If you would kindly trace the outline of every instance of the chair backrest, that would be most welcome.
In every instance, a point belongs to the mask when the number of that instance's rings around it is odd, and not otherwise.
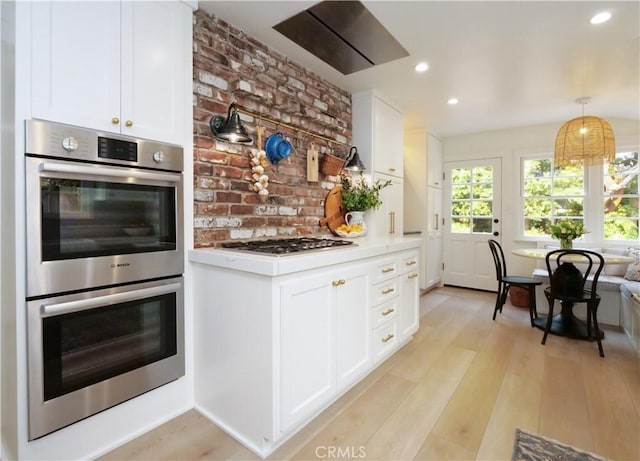
[[[502,278],[507,275],[506,264],[504,254],[502,249],[500,245],[497,241],[493,239],[489,239],[488,242],[494,261],[496,272],[496,277],[498,281],[502,281]]]
[[[557,249],[546,254],[545,261],[548,272],[550,275],[550,285],[552,297],[558,299],[569,299],[584,298],[585,286],[589,283],[590,298],[594,299],[596,295],[598,278],[604,267],[604,260],[603,256],[596,252],[590,250],[576,249]],[[577,264],[581,269],[576,268]]]

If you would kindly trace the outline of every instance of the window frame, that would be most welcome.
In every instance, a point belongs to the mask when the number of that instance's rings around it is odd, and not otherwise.
[[[582,237],[580,241],[589,244],[625,245],[637,244],[639,240],[616,240],[604,238],[604,211],[603,207],[604,193],[604,165],[594,165],[585,167],[584,176],[584,184],[585,190],[583,210],[584,225],[589,232]],[[524,203],[525,199],[524,192],[524,164],[525,160],[546,159],[553,159],[553,152],[520,154],[517,158],[516,164],[519,171],[519,175],[514,175],[518,181],[517,185],[519,196],[517,230],[518,240],[533,242],[549,243],[558,241],[549,237],[529,236],[524,234]],[[640,152],[639,146],[618,146],[615,152]]]

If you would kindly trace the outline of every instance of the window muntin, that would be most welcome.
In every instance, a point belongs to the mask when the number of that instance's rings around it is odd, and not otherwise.
[[[604,203],[603,207],[604,225],[604,240],[637,240],[639,236],[640,209],[639,204],[640,200],[638,152],[621,152],[616,154],[615,160],[610,164],[606,165],[604,176]]]
[[[454,168],[451,173],[451,233],[491,233],[492,229],[493,209],[493,166],[481,166],[468,168]]]
[[[523,223],[524,235],[530,237],[550,237],[549,225],[557,219],[571,219],[579,221],[584,221],[585,191],[585,179],[584,168],[580,165],[573,165],[565,167],[554,168],[552,158],[538,158],[536,159],[524,159],[522,163],[523,171]]]

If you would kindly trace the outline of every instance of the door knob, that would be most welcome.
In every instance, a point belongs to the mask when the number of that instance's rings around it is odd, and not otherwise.
[[[493,232],[493,236],[499,236],[499,232],[495,231]]]

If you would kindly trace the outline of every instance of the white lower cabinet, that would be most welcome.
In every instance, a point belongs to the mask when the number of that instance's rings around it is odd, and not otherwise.
[[[281,413],[281,430],[285,431],[323,406],[339,392],[350,386],[368,370],[371,364],[371,354],[369,346],[369,326],[368,269],[366,265],[346,270],[333,270],[314,276],[282,284],[281,288],[280,327],[280,358],[281,380],[280,391]]]
[[[401,339],[407,338],[413,335],[419,329],[419,282],[418,253],[412,253],[412,255],[405,259],[401,266],[404,270],[399,277],[400,300],[399,302],[402,307],[400,313],[398,321],[398,328]]]
[[[274,276],[232,269],[221,263],[197,263],[193,264],[194,316],[194,399],[196,409],[260,456],[265,457],[407,342],[417,327],[417,278],[408,277],[418,271],[419,242],[409,250],[386,251],[374,256],[362,257],[329,266]]]
[[[419,255],[417,251],[401,253],[384,259],[373,266],[371,279],[372,307],[372,347],[375,363],[380,363],[397,350],[397,346],[405,343],[418,329],[419,313],[418,300],[419,286]]]

